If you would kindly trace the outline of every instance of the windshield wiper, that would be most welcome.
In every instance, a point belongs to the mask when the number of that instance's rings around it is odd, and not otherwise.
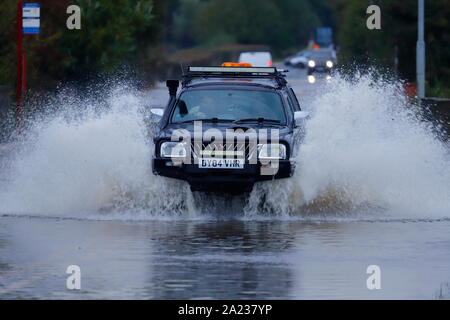
[[[249,118],[245,119],[241,119],[233,121],[233,123],[248,122],[255,122],[255,121],[259,123],[268,122],[280,124],[282,122],[279,120],[272,119],[258,118]]]
[[[178,123],[188,123],[196,121],[209,122],[233,122],[233,120],[229,119],[221,119],[214,117],[216,118],[199,119],[195,119],[187,120],[179,122],[175,122]]]

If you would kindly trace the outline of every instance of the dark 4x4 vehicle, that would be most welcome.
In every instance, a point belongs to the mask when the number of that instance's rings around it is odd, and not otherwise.
[[[237,67],[190,67],[188,73],[183,76],[182,86],[177,96],[179,80],[167,80],[170,98],[154,136],[153,174],[189,181],[192,191],[232,192],[236,193],[247,192],[253,189],[254,182],[291,177],[294,171],[297,147],[303,135],[303,126],[307,113],[302,111],[293,90],[288,86],[284,73],[275,68]]]

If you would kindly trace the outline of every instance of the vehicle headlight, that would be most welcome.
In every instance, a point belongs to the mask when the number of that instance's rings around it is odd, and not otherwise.
[[[316,64],[314,60],[309,60],[308,62],[308,66],[311,67],[315,67]]]
[[[326,65],[328,68],[332,68],[333,66],[333,62],[329,60],[327,62],[326,60]]]
[[[258,147],[258,158],[268,160],[282,159],[286,159],[287,154],[286,151],[286,146],[282,144],[258,144],[257,149]]]
[[[187,154],[186,148],[186,144],[183,142],[163,142],[160,147],[160,153],[161,157],[170,158],[185,158]]]

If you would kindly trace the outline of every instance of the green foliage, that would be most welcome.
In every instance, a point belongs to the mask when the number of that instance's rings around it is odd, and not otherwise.
[[[15,18],[17,5],[15,1],[6,1],[0,5],[0,85],[6,84],[13,86],[15,78],[15,43],[13,40],[15,36]]]
[[[200,51],[206,48],[213,51],[225,44],[253,45],[260,44],[268,46],[272,52],[280,57],[305,47],[313,29],[319,26],[330,26],[334,28],[341,63],[354,63],[396,68],[400,76],[410,81],[415,80],[415,52],[417,33],[417,1],[389,0],[161,0],[41,0],[41,35],[26,36],[24,51],[27,55],[28,74],[28,86],[32,88],[53,87],[59,81],[86,75],[112,71],[125,64],[134,65],[138,71],[161,71],[164,67],[163,57],[166,53],[180,48],[197,47]],[[450,0],[426,1],[426,48],[427,68],[426,73],[429,90],[441,95],[448,91],[450,80],[450,35],[449,31]],[[0,0],[0,84],[15,85],[15,21],[17,6],[16,0]],[[66,7],[71,4],[78,4],[82,10],[82,29],[71,31],[66,28]],[[378,4],[381,8],[381,30],[367,30],[366,25],[366,9],[369,4]]]
[[[381,9],[381,30],[367,30],[366,25],[367,14],[366,9],[369,3],[358,0],[335,0],[329,3],[336,13],[337,22],[338,40],[341,62],[350,63],[375,64],[395,68],[396,57],[398,62],[397,69],[398,74],[409,81],[415,81],[417,28],[417,1],[389,0],[383,0],[373,1],[373,4],[379,5]],[[430,93],[447,91],[442,89],[432,89],[436,87],[443,88],[450,83],[450,38],[448,17],[450,16],[450,0],[443,0],[439,1],[425,1],[425,25],[426,59],[427,64],[426,77],[429,84]]]
[[[217,44],[217,38],[227,39],[228,38],[234,38],[237,42],[245,44],[250,43],[273,43],[276,39],[276,31],[280,26],[280,19],[279,12],[276,8],[271,0],[217,0],[207,3],[202,9],[196,17],[195,22],[194,33],[196,38],[199,43],[212,43]]]
[[[283,49],[287,48],[296,47],[299,49],[306,45],[314,28],[321,26],[322,24],[317,12],[319,8],[314,0],[312,5],[309,1],[299,1],[285,0],[283,1],[276,1],[277,6],[282,20],[281,27],[277,32],[277,36],[280,41],[279,47]],[[328,21],[325,20],[323,24],[328,25]]]
[[[450,0],[443,0],[439,1],[433,1],[431,6],[427,1],[426,22],[426,42],[427,46],[426,50],[427,64],[427,78],[431,87],[441,88],[440,92],[446,92],[445,96],[450,98],[450,24],[449,20],[450,14]]]
[[[184,47],[188,47],[192,46],[196,44],[195,38],[192,29],[193,31],[194,26],[193,21],[195,17],[198,13],[202,4],[200,0],[181,0],[179,4],[178,10],[173,14],[173,39],[179,46]]]
[[[29,88],[50,88],[55,86],[57,82],[69,78],[78,78],[90,74],[111,71],[124,64],[140,64],[144,58],[151,55],[148,51],[148,47],[155,44],[159,39],[163,22],[165,1],[159,1],[159,6],[154,5],[153,0],[116,0],[112,1],[96,0],[47,0],[41,3],[41,34],[24,36],[24,52],[27,56],[27,76]],[[17,2],[13,0],[2,0],[0,8],[0,84],[15,85],[16,53],[16,26]],[[65,9],[71,4],[79,5],[81,9],[81,30],[68,30],[66,26],[66,20],[68,16]]]
[[[275,0],[212,0],[208,1],[190,0],[181,0],[180,8],[175,15],[174,22],[177,30],[181,31],[185,38],[191,39],[191,43],[199,45],[215,46],[225,43],[235,42],[243,44],[253,44],[257,43],[269,45],[273,51],[279,52],[287,48],[294,47],[300,48],[306,45],[310,33],[314,27],[319,26],[320,22],[309,1],[285,0],[281,1]]]
[[[132,1],[128,0],[117,0],[108,2],[97,0],[78,0],[74,2],[82,8],[82,29],[78,31],[65,31],[60,43],[62,49],[64,53],[66,66],[71,72],[76,73],[106,71],[110,70],[127,59],[133,59],[142,47],[142,43],[145,38],[150,36],[153,28],[153,0]]]
[[[52,78],[59,76],[63,73],[63,68],[60,63],[63,59],[57,46],[62,34],[61,30],[65,27],[65,13],[68,3],[66,0],[48,0],[45,2],[41,3],[41,12],[45,12],[41,17],[41,33],[38,35],[24,35],[23,46],[23,52],[26,56],[27,66],[27,87],[31,88],[38,84],[46,85],[50,82]],[[16,32],[17,0],[4,0],[0,5],[0,83],[14,88],[16,84],[16,66],[17,62],[16,39]]]
[[[428,85],[426,88],[426,92],[427,96],[432,97],[446,98],[450,98],[450,87],[448,84],[448,82],[444,83],[439,82],[435,82],[432,87]]]

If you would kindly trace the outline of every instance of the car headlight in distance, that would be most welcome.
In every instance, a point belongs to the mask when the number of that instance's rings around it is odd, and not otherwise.
[[[314,68],[316,64],[314,60],[309,60],[308,62],[308,66],[312,68],[313,66]]]
[[[286,146],[282,144],[259,144],[258,147],[258,158],[266,160],[286,159],[287,154],[286,151]]]
[[[316,81],[315,76],[313,75],[308,75],[307,80],[308,78],[308,82],[311,84],[314,84]]]
[[[328,68],[332,68],[333,66],[333,62],[329,60],[327,62],[326,60],[326,65]]]
[[[186,144],[182,142],[163,142],[160,147],[160,153],[161,157],[168,158],[185,158],[187,154],[186,149]]]

